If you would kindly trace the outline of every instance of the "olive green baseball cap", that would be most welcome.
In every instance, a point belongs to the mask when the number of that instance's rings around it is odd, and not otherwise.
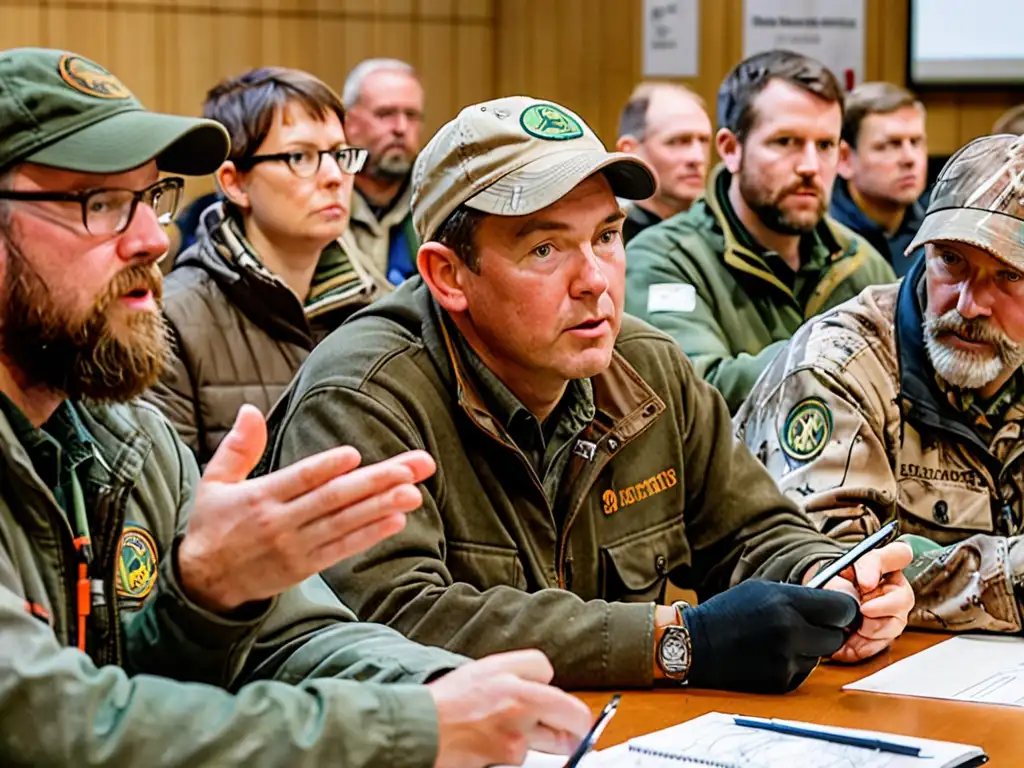
[[[1024,136],[1000,134],[975,139],[960,149],[947,161],[936,180],[924,221],[905,254],[927,243],[942,240],[967,243],[984,249],[1000,260],[1019,270],[1024,270]]]
[[[413,224],[422,242],[430,241],[450,214],[462,204],[485,213],[504,216],[528,215],[553,204],[594,173],[604,172],[616,197],[639,201],[655,194],[656,174],[636,155],[608,152],[598,137],[579,116],[561,105],[517,95],[465,107],[458,116],[440,129],[420,153],[413,169],[411,203]]]
[[[115,76],[91,60],[67,51],[36,48],[16,48],[0,52],[0,172],[22,161],[84,173],[113,174],[133,169],[155,159],[161,171],[191,175],[212,174],[226,157],[231,143],[224,127],[214,121],[149,112]]]

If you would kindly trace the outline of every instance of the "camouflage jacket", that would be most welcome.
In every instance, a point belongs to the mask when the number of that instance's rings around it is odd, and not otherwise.
[[[1021,542],[1024,441],[1021,437],[1024,403],[1014,403],[989,442],[982,439],[965,416],[951,407],[937,385],[924,349],[921,300],[917,289],[923,280],[923,261],[918,263],[901,285],[867,288],[861,295],[805,325],[763,375],[733,422],[738,434],[767,467],[787,496],[800,503],[821,529],[839,540],[857,540],[896,516],[916,555],[907,571],[918,601],[911,615],[911,625],[946,630],[1020,631],[1024,578],[1024,547]]]

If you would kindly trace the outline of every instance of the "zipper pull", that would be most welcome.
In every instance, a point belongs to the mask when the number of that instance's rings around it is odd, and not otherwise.
[[[74,540],[75,548],[79,556],[78,575],[76,586],[77,646],[79,650],[85,652],[86,648],[87,622],[88,617],[91,613],[92,602],[91,591],[91,584],[88,571],[93,558],[90,539],[86,537],[79,537]]]

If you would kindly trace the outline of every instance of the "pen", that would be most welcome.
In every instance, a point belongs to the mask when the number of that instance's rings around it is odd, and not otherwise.
[[[841,557],[824,568],[808,581],[807,586],[811,588],[821,588],[832,579],[851,566],[864,555],[871,550],[889,543],[898,533],[898,520],[894,520],[863,540]]]
[[[836,733],[791,725],[774,720],[750,717],[734,716],[734,724],[741,726],[755,728],[789,735],[822,740],[830,742],[908,756],[919,757],[921,751],[919,747],[882,740],[877,738]]]
[[[590,730],[565,764],[564,768],[577,768],[586,754],[591,750],[598,740],[602,732],[616,711],[621,698],[620,694],[615,694],[601,712]]]

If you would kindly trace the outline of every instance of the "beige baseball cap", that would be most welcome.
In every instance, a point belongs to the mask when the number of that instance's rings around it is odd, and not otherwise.
[[[962,242],[980,247],[1011,266],[1024,270],[1024,136],[1001,134],[978,138],[958,150],[947,162],[937,178],[922,226],[906,251],[908,255],[915,249],[927,243],[942,240]]]
[[[600,140],[578,115],[560,105],[517,95],[465,107],[457,117],[442,127],[419,154],[413,170],[411,207],[414,227],[422,242],[430,241],[450,214],[462,204],[485,213],[506,216],[528,215],[555,203],[593,173],[603,171],[617,197],[633,200],[646,199],[655,193],[656,177],[647,164],[635,155],[608,152]]]

